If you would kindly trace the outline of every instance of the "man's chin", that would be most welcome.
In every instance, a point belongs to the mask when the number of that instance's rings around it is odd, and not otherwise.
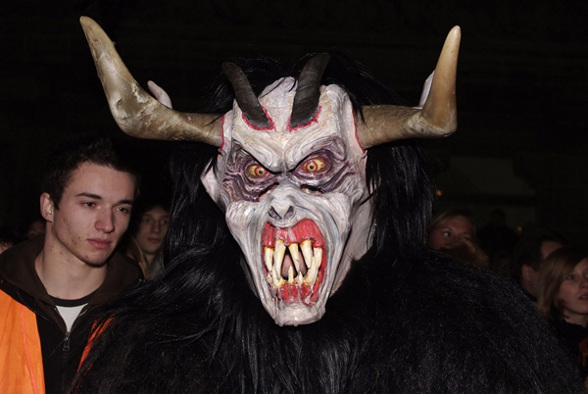
[[[101,253],[98,255],[92,256],[88,256],[81,260],[88,266],[94,268],[100,268],[105,266],[108,260],[108,259],[112,253]]]

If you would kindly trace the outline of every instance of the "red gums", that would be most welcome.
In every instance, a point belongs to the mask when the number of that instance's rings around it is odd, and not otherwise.
[[[316,223],[310,219],[303,219],[294,226],[290,228],[277,228],[269,223],[266,223],[262,232],[262,247],[265,246],[273,248],[275,247],[275,239],[282,239],[286,245],[290,245],[292,243],[300,243],[305,240],[310,239],[315,247],[324,248],[325,244],[322,234]]]

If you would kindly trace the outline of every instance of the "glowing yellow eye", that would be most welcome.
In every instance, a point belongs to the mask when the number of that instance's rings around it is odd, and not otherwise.
[[[252,178],[259,178],[263,177],[267,174],[267,170],[262,166],[258,164],[253,164],[247,167],[247,175]]]
[[[315,159],[308,160],[304,165],[304,169],[309,172],[318,172],[324,169],[326,165],[326,164],[325,160],[318,158],[313,158]]]

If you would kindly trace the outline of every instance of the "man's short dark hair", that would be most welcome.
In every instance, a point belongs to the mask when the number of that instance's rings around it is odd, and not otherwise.
[[[106,137],[98,136],[86,136],[64,143],[54,150],[48,157],[44,171],[41,186],[41,192],[45,192],[49,194],[56,207],[58,207],[65,188],[71,180],[72,173],[85,163],[90,163],[109,167],[118,171],[130,173],[135,178],[135,198],[138,196],[140,179],[138,174],[126,160],[124,156],[115,145],[112,140]]]

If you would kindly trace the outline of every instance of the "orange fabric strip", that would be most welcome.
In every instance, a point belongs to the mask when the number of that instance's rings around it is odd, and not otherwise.
[[[35,314],[23,305],[19,303],[0,290],[0,391],[4,394],[20,394],[24,393],[45,394],[45,388],[41,346]]]

